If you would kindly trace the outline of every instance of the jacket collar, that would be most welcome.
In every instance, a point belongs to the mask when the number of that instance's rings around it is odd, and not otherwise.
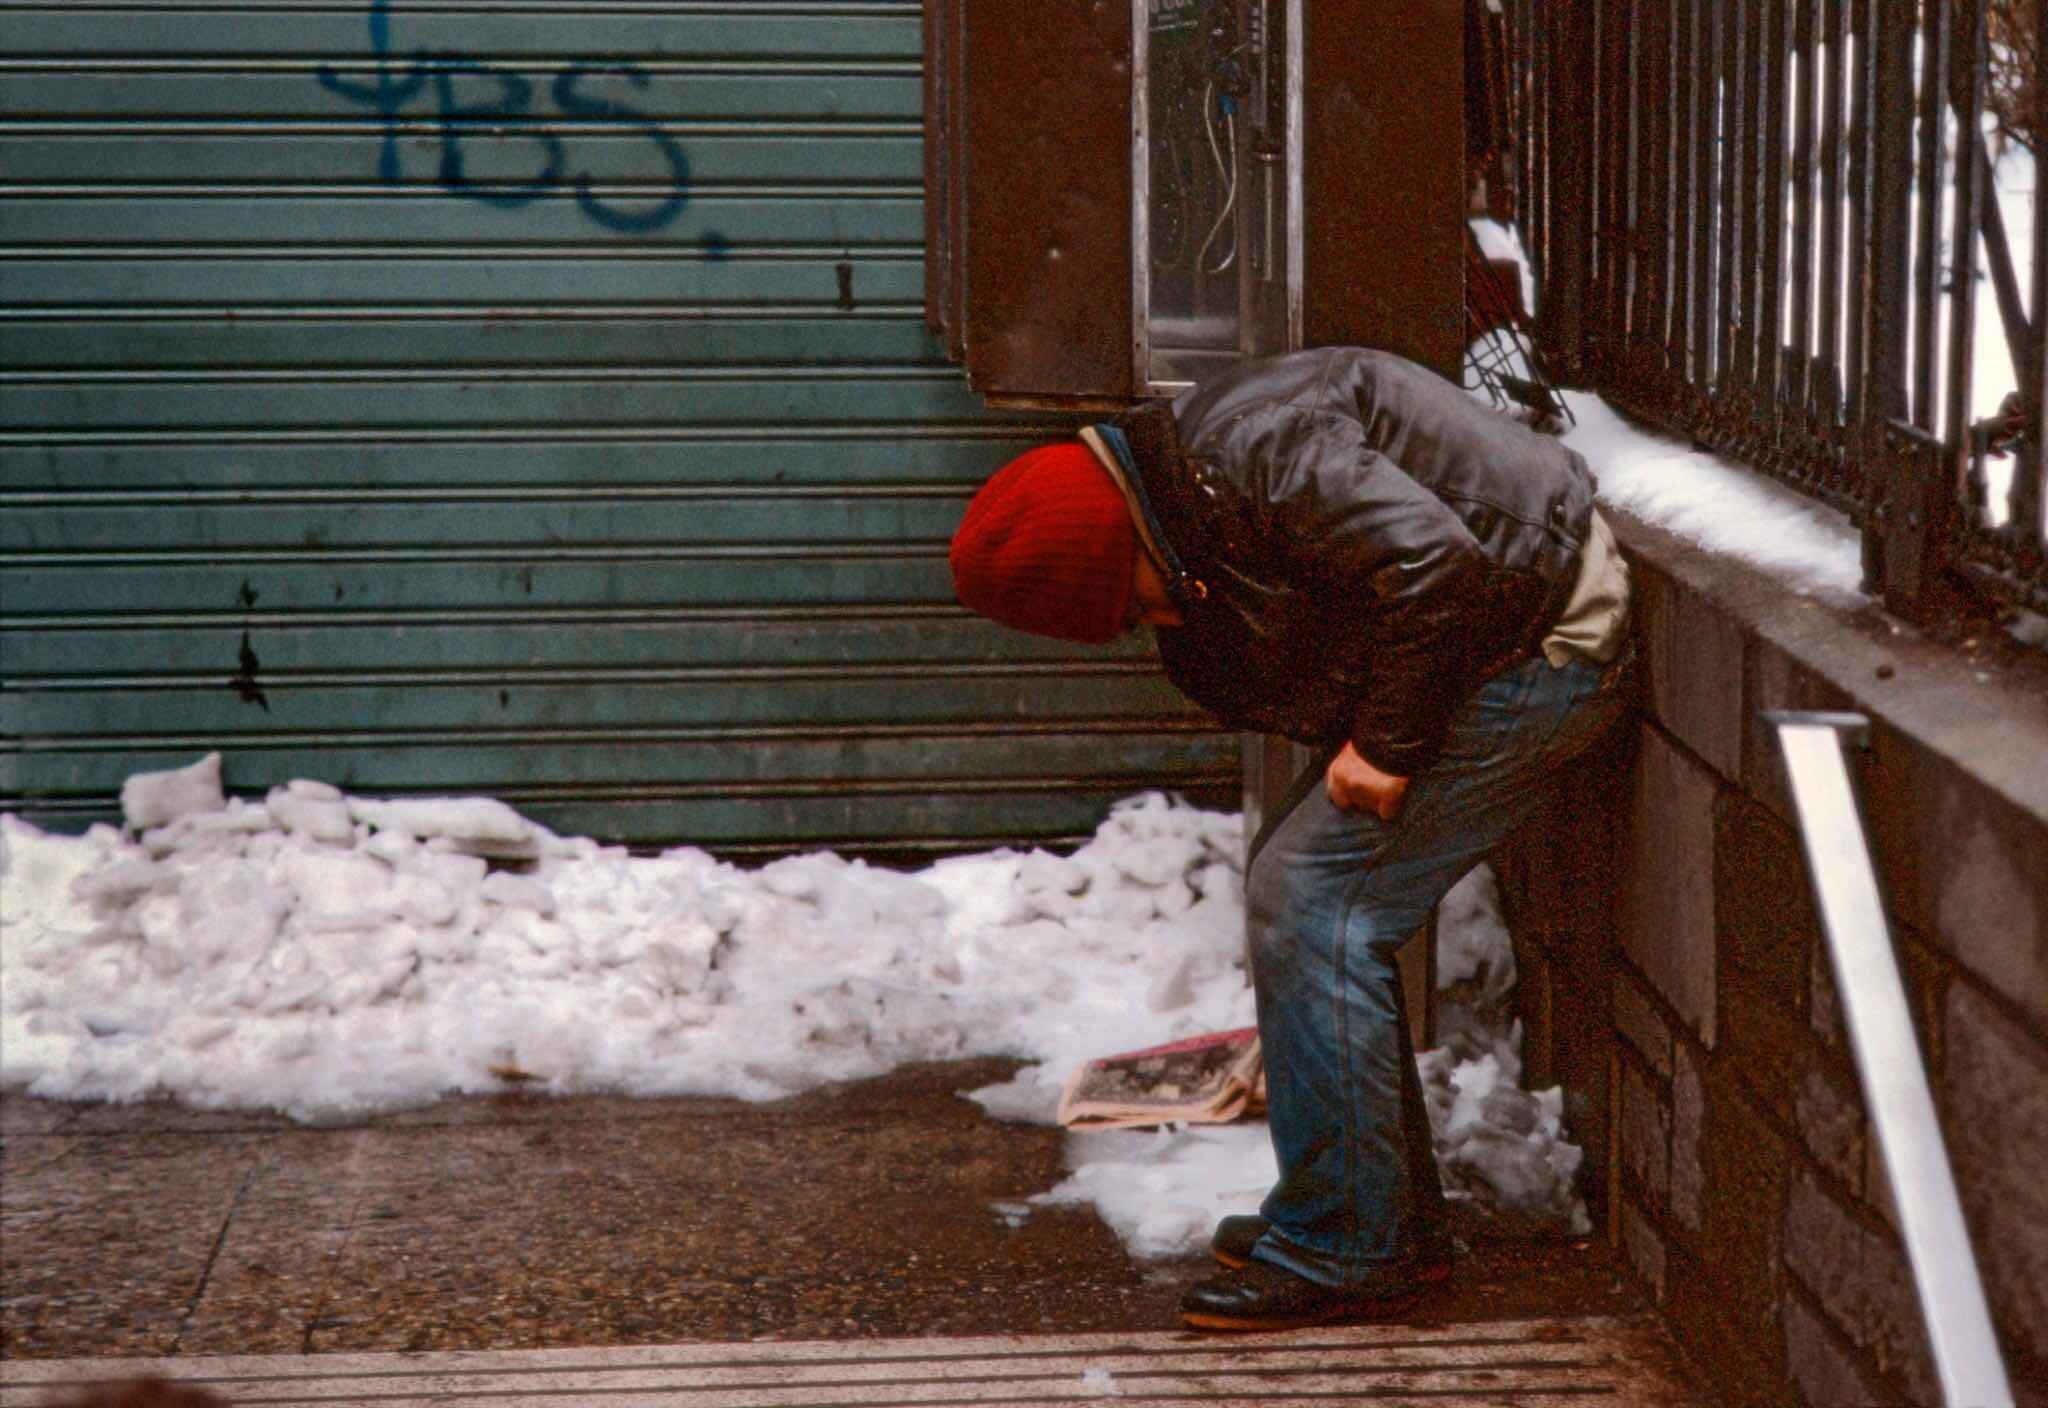
[[[1170,594],[1182,605],[1207,598],[1207,585],[1187,572],[1156,516],[1126,427],[1136,428],[1134,422],[1149,411],[1167,420],[1166,434],[1172,435],[1171,415],[1163,408],[1142,407],[1125,417],[1123,423],[1098,423],[1084,428],[1079,435],[1116,483],[1129,508],[1135,526],[1147,550],[1160,567]],[[1148,441],[1155,437],[1141,432],[1141,439]]]

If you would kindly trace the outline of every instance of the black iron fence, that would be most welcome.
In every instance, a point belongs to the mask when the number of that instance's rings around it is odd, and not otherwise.
[[[1896,612],[1921,619],[1941,614],[1966,590],[2048,611],[2043,506],[2048,440],[2041,432],[2048,298],[2048,206],[2000,190],[2032,177],[2027,150],[2006,137],[2048,131],[2048,83],[1992,84],[2048,50],[2048,3],[1978,0],[1509,0],[1494,21],[1507,54],[1514,214],[1539,279],[1538,345],[1553,374],[1766,471],[1846,511],[1863,531],[1866,584]]]

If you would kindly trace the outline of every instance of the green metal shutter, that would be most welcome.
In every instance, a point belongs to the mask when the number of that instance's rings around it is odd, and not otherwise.
[[[1142,651],[1082,652],[997,631],[951,602],[944,543],[975,483],[1052,424],[985,412],[922,329],[919,5],[254,0],[0,3],[0,749],[0,806],[56,828],[114,816],[121,778],[221,750],[234,791],[314,776],[366,794],[491,792],[557,829],[643,844],[686,840],[742,855],[815,845],[906,853],[1083,833],[1115,795],[1151,785],[1234,799],[1236,744],[1188,713]]]

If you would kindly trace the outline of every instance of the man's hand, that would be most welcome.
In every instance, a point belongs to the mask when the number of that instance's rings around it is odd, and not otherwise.
[[[1342,813],[1371,812],[1384,821],[1393,821],[1401,810],[1409,779],[1383,772],[1364,759],[1348,742],[1331,762],[1326,774],[1326,786],[1333,805]]]

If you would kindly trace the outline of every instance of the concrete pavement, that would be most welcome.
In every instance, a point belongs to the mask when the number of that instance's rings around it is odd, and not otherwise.
[[[1048,1189],[1060,1178],[1060,1132],[994,1122],[955,1093],[1007,1076],[1005,1062],[918,1067],[768,1105],[697,1099],[552,1098],[510,1091],[323,1128],[265,1115],[65,1104],[0,1096],[0,1356],[8,1360],[500,1351],[801,1340],[872,1343],[910,1337],[1172,1332],[1179,1289],[1208,1270],[1205,1261],[1134,1264],[1091,1212],[1045,1208],[1018,1222],[991,1208]],[[1595,1315],[1633,1324],[1645,1309],[1602,1244],[1479,1244],[1448,1291],[1415,1312],[1421,1326]]]

